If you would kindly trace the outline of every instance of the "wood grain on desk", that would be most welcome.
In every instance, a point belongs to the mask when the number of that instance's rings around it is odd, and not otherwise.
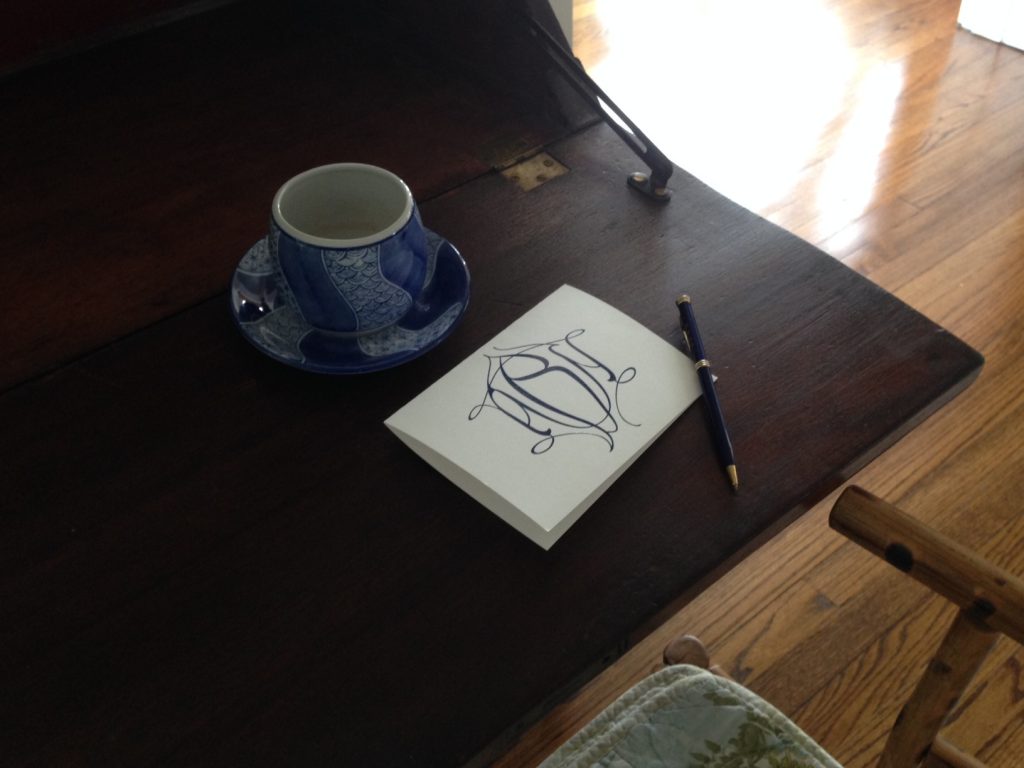
[[[421,167],[439,186],[421,197],[423,220],[464,252],[473,280],[470,306],[462,326],[439,348],[407,366],[366,377],[332,378],[308,375],[265,359],[236,334],[223,293],[206,294],[261,231],[266,194],[194,176],[177,162],[193,148],[155,114],[145,133],[171,154],[151,163],[168,174],[166,195],[215,200],[221,225],[179,234],[165,195],[157,195],[143,259],[163,268],[162,235],[177,243],[173,296],[161,310],[165,273],[142,270],[123,249],[53,250],[42,222],[21,232],[26,242],[86,273],[139,293],[138,306],[89,301],[90,282],[37,282],[41,306],[27,327],[18,384],[0,396],[0,418],[11,453],[0,466],[0,496],[7,500],[0,533],[0,665],[8,693],[0,702],[8,762],[322,764],[453,765],[473,758],[565,687],[577,683],[621,650],[650,618],[754,547],[969,383],[982,362],[972,350],[871,283],[678,171],[673,203],[657,207],[625,188],[636,161],[606,127],[591,128],[548,147],[571,171],[526,194],[493,172],[449,185],[425,159]],[[678,341],[674,296],[685,288],[699,304],[705,341],[723,376],[721,392],[744,473],[745,491],[733,497],[720,473],[699,408],[692,408],[606,493],[550,552],[540,550],[448,483],[386,431],[383,419],[565,281],[596,294],[670,340]],[[293,159],[333,145],[335,123],[301,128],[276,113],[255,136],[284,138]],[[100,243],[115,242],[124,225],[79,191],[58,230],[99,227]],[[351,141],[392,160],[406,157],[383,126]],[[68,321],[44,288],[88,311],[88,331],[64,338]],[[43,275],[48,263],[18,256],[14,274]],[[138,193],[143,187],[114,173],[110,188]],[[220,110],[198,111],[195,119],[220,126]],[[118,141],[99,145],[118,171]],[[255,90],[238,105],[257,114]],[[487,121],[471,137],[494,135]]]

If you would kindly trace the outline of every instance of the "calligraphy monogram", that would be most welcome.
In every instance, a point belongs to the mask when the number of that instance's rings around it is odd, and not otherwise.
[[[636,378],[636,367],[626,367],[618,373],[582,348],[580,341],[585,329],[575,329],[553,340],[506,348],[494,348],[495,355],[483,353],[489,363],[483,400],[469,411],[468,420],[474,421],[486,410],[496,410],[539,438],[530,449],[536,456],[549,451],[557,441],[570,436],[590,436],[604,441],[611,452],[615,446],[615,435],[623,425],[640,427],[625,418],[619,408],[619,389]]]

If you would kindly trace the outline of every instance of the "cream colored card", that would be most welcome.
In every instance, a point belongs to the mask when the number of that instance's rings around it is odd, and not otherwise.
[[[386,425],[413,450],[477,501],[547,550],[630,465],[702,393],[692,362],[679,350],[615,308],[571,286],[562,286],[385,421]]]

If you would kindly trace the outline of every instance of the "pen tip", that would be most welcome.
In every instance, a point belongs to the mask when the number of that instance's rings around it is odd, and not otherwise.
[[[727,465],[726,471],[733,489],[735,491],[737,491],[739,487],[739,482],[737,469],[736,465]]]

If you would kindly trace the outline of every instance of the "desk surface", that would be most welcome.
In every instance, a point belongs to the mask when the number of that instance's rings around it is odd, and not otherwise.
[[[225,55],[220,35],[241,23],[229,8],[202,25],[187,24],[0,84],[3,97],[26,98],[28,106],[4,124],[22,131],[22,153],[8,152],[4,229],[17,244],[0,259],[1,275],[14,289],[5,342],[0,537],[0,748],[5,764],[268,764],[457,765],[495,746],[509,729],[619,653],[651,618],[774,533],[972,381],[981,356],[891,296],[815,249],[677,171],[670,205],[654,206],[623,184],[638,163],[608,129],[598,125],[551,142],[559,128],[543,115],[520,114],[476,84],[444,76],[396,86],[370,119],[341,110],[329,120],[297,127],[287,116],[332,84],[310,86],[283,110],[266,110],[268,86],[283,99],[288,85],[261,68],[262,87],[246,85],[259,60],[240,45]],[[699,303],[705,341],[714,358],[745,485],[738,497],[728,493],[698,406],[687,411],[549,552],[544,552],[450,485],[382,427],[386,417],[562,283],[574,284],[626,312],[668,340],[678,341],[674,297],[684,289]],[[438,350],[399,369],[354,378],[321,378],[260,357],[233,329],[224,292],[233,266],[262,231],[272,190],[295,170],[336,158],[380,162],[412,180],[426,224],[459,246],[472,271],[472,298],[464,323]],[[481,148],[508,141],[510,124],[518,141],[542,142],[571,172],[526,193],[489,170]],[[394,121],[395,103],[427,105],[447,94],[446,109],[424,108],[413,135]],[[230,109],[191,100],[201,88],[224,89]],[[43,95],[47,84],[66,89],[70,118]],[[180,74],[167,80],[140,77],[131,62]],[[205,86],[213,66],[232,88]]]

